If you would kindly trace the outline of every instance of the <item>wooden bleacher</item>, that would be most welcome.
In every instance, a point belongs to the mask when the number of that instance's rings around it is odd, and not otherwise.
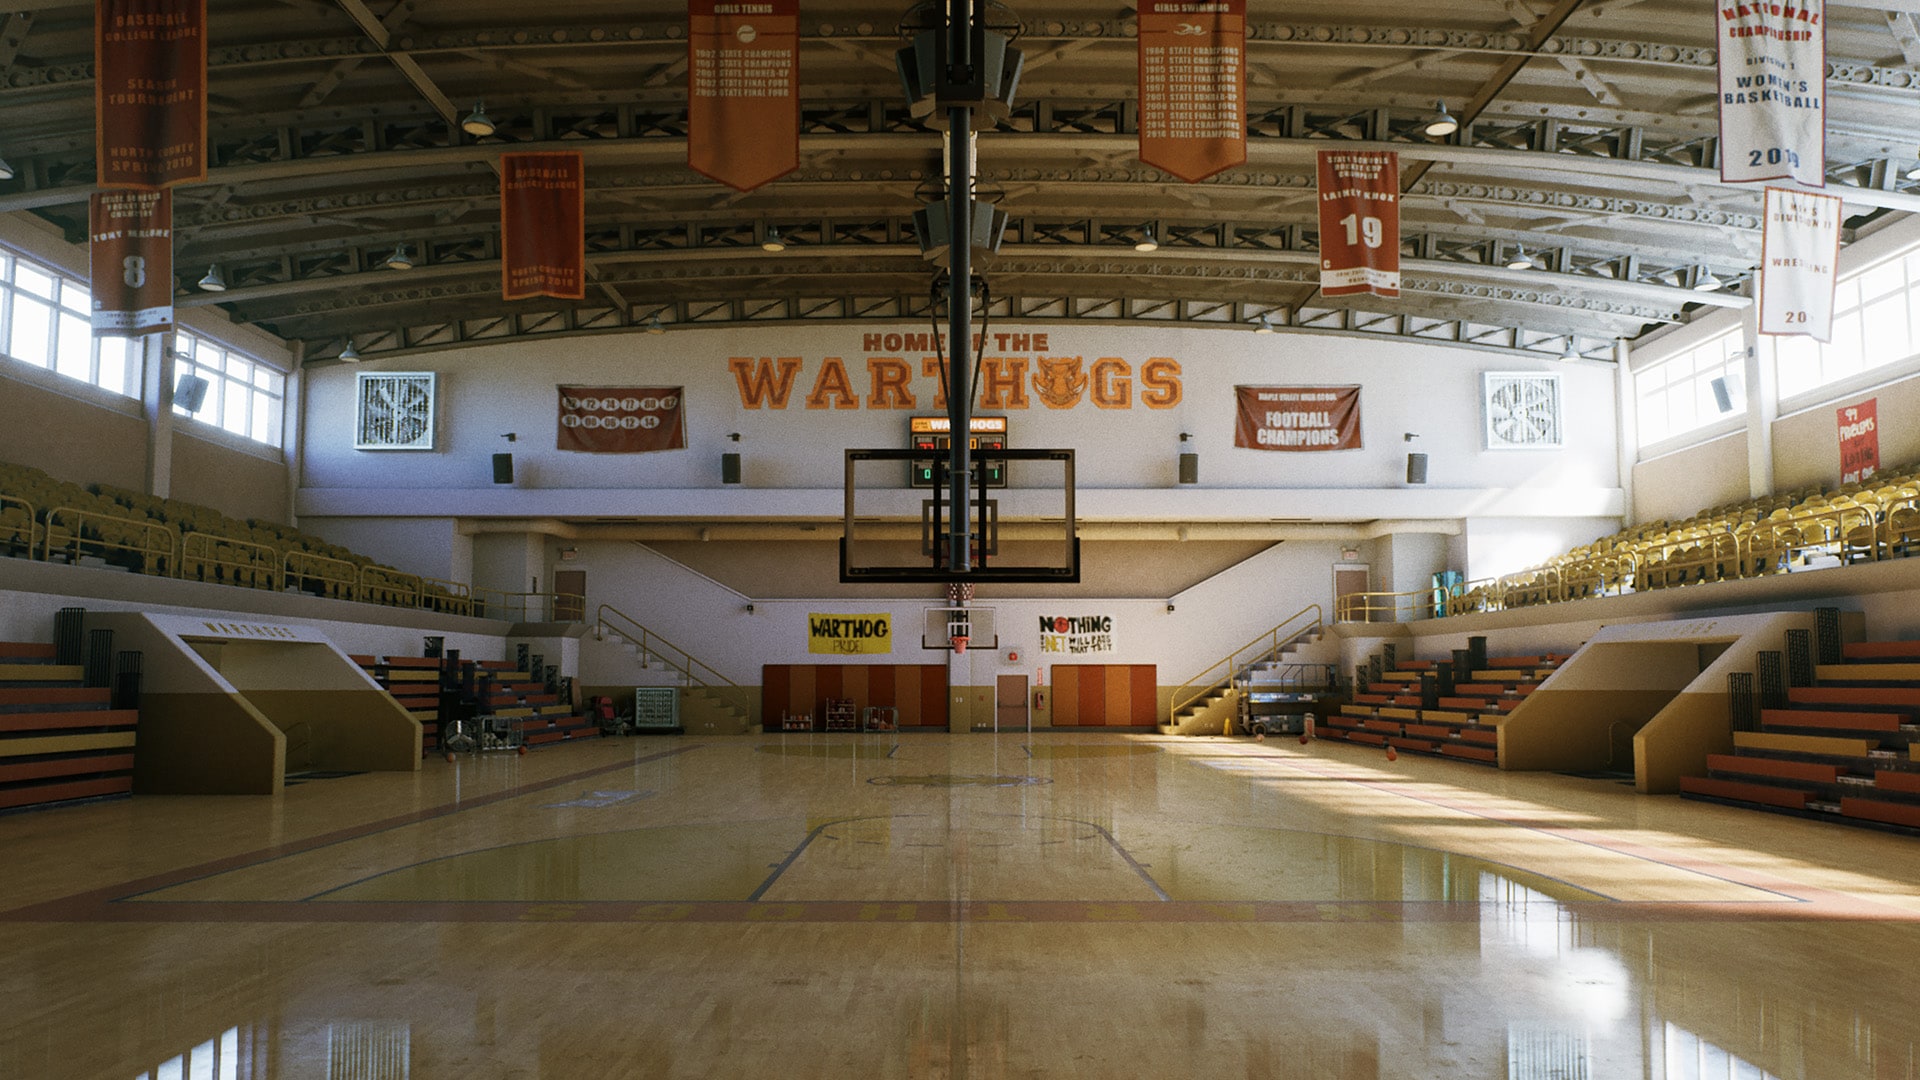
[[[1352,696],[1352,702],[1315,726],[1319,736],[1497,766],[1498,725],[1526,696],[1547,679],[1570,654],[1550,654],[1488,658],[1487,667],[1468,672],[1464,681],[1456,670],[1452,694],[1440,693],[1439,662],[1428,660],[1403,661]]]
[[[57,664],[54,646],[34,643],[0,643],[0,811],[127,795],[132,791],[138,711],[112,709],[109,688],[84,688],[80,666]]]

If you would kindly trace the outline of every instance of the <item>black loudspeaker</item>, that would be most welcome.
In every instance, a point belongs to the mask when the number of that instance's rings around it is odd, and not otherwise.
[[[1727,379],[1723,377],[1716,377],[1710,381],[1710,385],[1718,411],[1723,414],[1731,412],[1734,408]]]
[[[1424,453],[1408,453],[1406,464],[1406,482],[1410,484],[1425,484],[1427,480],[1428,455]]]
[[[512,484],[514,480],[513,457],[511,453],[497,453],[492,455],[492,462],[493,482],[497,484]]]
[[[735,451],[722,454],[721,471],[722,484],[740,484],[742,480],[742,472],[741,455]]]
[[[181,376],[175,388],[174,403],[190,413],[196,413],[201,410],[209,384],[207,380],[196,375],[189,373]]]
[[[1181,452],[1178,458],[1178,483],[1183,484],[1198,484],[1198,453],[1190,452]]]

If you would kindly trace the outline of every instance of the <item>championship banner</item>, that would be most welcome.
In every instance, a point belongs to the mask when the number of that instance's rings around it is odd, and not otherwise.
[[[1839,197],[1768,187],[1765,192],[1763,238],[1759,296],[1759,333],[1809,336],[1824,343],[1830,340],[1835,287],[1842,201]]]
[[[1877,422],[1877,398],[1870,398],[1856,405],[1836,409],[1837,416],[1842,484],[1851,484],[1871,479],[1877,472],[1879,461]]]
[[[1324,150],[1318,152],[1319,236],[1321,259],[1320,290],[1326,296],[1369,293],[1387,298],[1400,295],[1399,166],[1396,152]]]
[[[1113,636],[1113,618],[1109,616],[1052,616],[1040,615],[1039,620],[1041,653],[1087,654],[1094,653],[1107,653],[1115,651]]]
[[[1245,71],[1245,0],[1140,0],[1138,8],[1139,114],[1139,160],[1191,183],[1246,161]]]
[[[559,404],[556,450],[591,453],[637,453],[686,449],[683,387],[606,387],[558,386]]]
[[[810,613],[808,617],[808,650],[810,654],[848,655],[863,654],[886,654],[892,652],[890,616],[884,613],[855,615]]]
[[[171,329],[174,323],[171,215],[171,194],[167,190],[147,191],[106,191],[90,196],[91,319],[93,335],[139,336]]]
[[[689,104],[687,148],[689,168],[738,190],[751,191],[798,168],[799,100],[798,77],[798,0],[761,0],[752,3],[723,0],[689,0],[688,82]]]
[[[96,152],[98,186],[106,188],[155,188],[207,178],[207,48],[205,0],[96,0],[95,42]]]
[[[1360,406],[1360,386],[1259,387],[1236,386],[1237,416],[1235,447],[1294,452],[1361,449]]]
[[[585,298],[584,163],[581,152],[503,153],[499,158],[501,194],[503,299],[512,300],[543,296],[565,299]]]
[[[1826,45],[1823,0],[1786,0],[1775,2],[1726,1],[1716,5],[1722,180],[1734,182],[1789,178],[1811,187],[1824,187]]]

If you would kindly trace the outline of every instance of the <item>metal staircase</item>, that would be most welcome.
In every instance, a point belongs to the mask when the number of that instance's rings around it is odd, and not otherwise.
[[[1298,655],[1324,637],[1323,609],[1315,603],[1301,610],[1175,688],[1169,701],[1169,716],[1158,728],[1162,734],[1222,734],[1238,708],[1239,697],[1250,686],[1269,686],[1279,689],[1330,689],[1337,676],[1337,664],[1308,661]]]
[[[690,734],[743,734],[751,729],[754,709],[751,691],[614,607],[602,603],[597,610],[592,634],[597,642],[610,639],[630,645],[644,667],[656,659],[678,676],[681,689],[681,718],[683,728]]]

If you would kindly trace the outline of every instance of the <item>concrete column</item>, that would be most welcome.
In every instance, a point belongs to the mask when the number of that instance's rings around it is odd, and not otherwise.
[[[147,494],[163,499],[170,497],[174,419],[172,412],[175,380],[173,357],[173,333],[146,334],[140,338],[143,366],[142,403],[147,429],[147,454],[145,484]]]
[[[297,496],[303,481],[304,466],[303,449],[304,412],[305,400],[304,341],[296,340],[289,343],[292,359],[292,369],[287,373],[284,387],[281,447],[287,475],[287,497],[284,512],[286,522],[297,527]]]
[[[1756,498],[1773,494],[1775,487],[1772,428],[1779,415],[1779,396],[1771,343],[1763,343],[1758,331],[1758,303],[1744,310],[1741,327],[1744,346],[1744,375],[1747,391],[1746,433],[1750,496]]]
[[[1639,458],[1637,419],[1637,397],[1631,365],[1631,347],[1622,339],[1615,346],[1619,484],[1623,498],[1622,528],[1632,527],[1637,521],[1634,503],[1634,470]]]

